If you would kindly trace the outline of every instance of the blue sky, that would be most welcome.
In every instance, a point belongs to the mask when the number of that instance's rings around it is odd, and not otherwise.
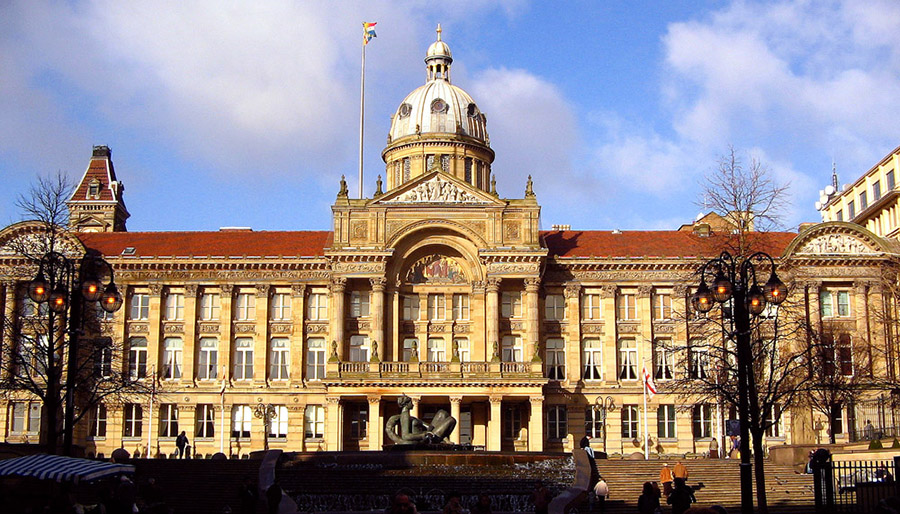
[[[392,114],[406,94],[424,82],[424,53],[439,21],[454,55],[452,82],[468,91],[487,115],[499,193],[504,197],[522,197],[529,173],[542,208],[542,227],[564,222],[576,229],[673,229],[697,216],[699,183],[729,146],[766,164],[778,180],[791,183],[792,205],[785,219],[788,228],[821,218],[812,206],[830,177],[833,158],[842,182],[851,182],[900,144],[900,3],[893,0],[737,2],[721,1],[429,2],[209,2],[17,1],[0,2],[0,226],[20,219],[12,202],[37,176],[62,170],[79,179],[87,165],[92,145],[109,144],[130,213],[129,230],[215,230],[222,226],[250,226],[257,230],[327,230],[340,175],[344,174],[356,192],[361,21],[376,21],[378,36],[367,49],[365,192],[372,195]]]

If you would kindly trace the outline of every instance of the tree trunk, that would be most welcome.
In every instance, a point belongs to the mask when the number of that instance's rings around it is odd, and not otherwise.
[[[763,430],[753,430],[753,447],[754,469],[756,482],[757,502],[757,512],[760,514],[768,514],[765,480],[765,474],[764,469],[765,457],[763,447]]]

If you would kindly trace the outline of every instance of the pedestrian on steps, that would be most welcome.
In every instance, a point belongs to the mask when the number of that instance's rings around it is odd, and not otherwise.
[[[651,482],[644,482],[642,492],[638,499],[638,508],[639,514],[662,514],[659,498],[656,493]]]
[[[660,472],[660,482],[663,486],[663,495],[668,498],[673,490],[673,481],[674,479],[672,471],[669,467],[668,463],[664,463],[662,468]]]

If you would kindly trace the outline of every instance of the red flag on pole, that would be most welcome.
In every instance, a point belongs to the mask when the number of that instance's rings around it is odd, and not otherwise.
[[[657,389],[650,373],[645,366],[642,369],[642,373],[645,386],[649,394],[650,399],[657,393]]]

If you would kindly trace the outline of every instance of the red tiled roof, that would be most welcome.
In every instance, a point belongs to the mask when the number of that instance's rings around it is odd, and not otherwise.
[[[330,246],[332,231],[217,231],[215,232],[130,232],[84,233],[78,235],[87,248],[93,249],[106,256],[119,256],[128,247],[134,247],[134,257],[161,256],[171,257],[184,256],[231,257],[251,256],[256,257],[283,256],[323,256],[325,247]]]
[[[88,167],[81,181],[71,197],[71,201],[80,201],[89,200],[87,196],[89,185],[93,179],[99,180],[100,190],[99,200],[108,201],[114,200],[112,191],[110,187],[110,181],[116,180],[111,160],[96,157],[91,159]],[[109,170],[107,170],[107,163],[109,163]]]
[[[541,236],[543,244],[548,247],[550,256],[567,258],[580,257],[617,258],[636,257],[677,258],[713,256],[719,253],[729,238],[725,236],[712,236],[702,237],[686,231],[570,231],[542,231]],[[798,234],[788,232],[752,233],[754,249],[767,252],[778,257]]]

